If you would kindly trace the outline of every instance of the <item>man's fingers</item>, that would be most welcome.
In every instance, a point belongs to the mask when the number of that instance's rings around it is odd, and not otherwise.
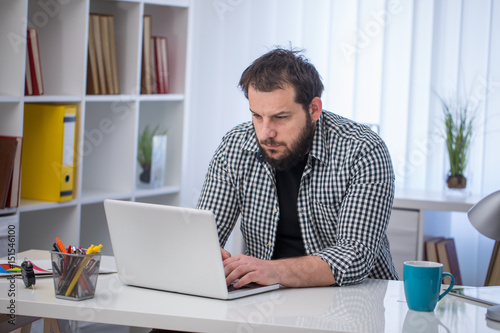
[[[231,256],[230,252],[229,252],[226,250],[222,248],[221,249],[221,255],[223,260],[230,258]]]
[[[244,260],[242,260],[241,256],[235,256],[224,260],[224,269],[226,277],[226,281],[228,285],[244,276],[246,274],[252,269]]]

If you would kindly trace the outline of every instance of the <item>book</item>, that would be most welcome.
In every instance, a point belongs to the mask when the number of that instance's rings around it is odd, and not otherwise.
[[[167,38],[163,37],[161,39],[161,44],[162,50],[161,48],[162,58],[162,69],[161,76],[162,74],[161,81],[162,79],[164,89],[163,93],[167,94],[168,93],[169,93],[168,70],[168,53]]]
[[[153,83],[154,83],[152,75],[153,65],[152,59],[151,52],[154,51],[154,47],[152,48],[151,30],[152,28],[152,17],[149,15],[144,15],[143,20],[143,44],[142,53],[141,76],[141,94],[153,94]]]
[[[167,41],[165,37],[158,36],[154,36],[155,56],[156,77],[157,93],[160,94],[167,94],[169,89],[168,84],[168,78]]]
[[[33,91],[32,95],[43,95],[44,91],[42,73],[42,68],[41,64],[39,47],[38,34],[37,29],[32,28],[28,28],[27,32],[28,46],[28,52],[30,67],[30,75],[32,86]]]
[[[156,85],[157,79],[157,74],[156,76],[157,70],[155,58],[155,47],[154,36],[149,39],[151,40],[150,45],[151,50],[150,53],[150,62],[151,66],[150,73],[151,77],[150,79],[150,83],[152,91],[152,94],[156,94],[158,93],[157,84]]]
[[[21,172],[22,145],[22,137],[14,137],[0,136],[0,140],[3,139],[7,139],[16,141],[17,143],[16,151],[13,165],[12,174],[9,186],[5,208],[9,208],[18,207],[19,205],[20,184]]]
[[[163,63],[161,59],[162,55],[161,48],[161,41],[160,37],[155,36],[153,37],[154,43],[155,64],[156,72],[156,81],[157,93],[159,94],[163,94],[163,83],[161,79],[161,74],[163,70],[162,67]]]
[[[500,249],[500,243],[499,241],[495,241],[494,248],[493,248],[491,257],[484,285],[487,286],[500,286],[500,257],[499,253]]]
[[[25,77],[25,95],[29,96],[34,94],[33,93],[33,84],[31,74],[30,60],[33,58],[30,55],[31,42],[29,37],[28,37],[27,38],[26,58]]]
[[[118,68],[115,36],[114,21],[113,15],[89,14],[88,62],[87,79],[87,94],[120,94],[118,75]]]
[[[77,105],[48,104],[26,103],[24,111],[23,144],[23,156],[21,166],[22,173],[21,190],[21,198],[58,202],[73,200],[74,176],[74,161]]]
[[[88,49],[88,56],[87,79],[87,94],[100,94],[99,84],[99,80],[97,62],[97,57],[95,43],[95,38],[94,34],[95,26],[94,28],[95,23],[91,14],[89,21],[89,26]]]
[[[113,86],[113,94],[118,94],[120,93],[118,77],[117,59],[116,44],[115,38],[114,19],[112,15],[107,16],[109,36],[111,65],[112,78]]]
[[[443,240],[443,238],[442,237],[438,237],[436,238],[432,238],[425,241],[425,250],[426,260],[428,261],[439,262],[436,245],[439,241]]]
[[[9,189],[12,177],[13,170],[15,158],[17,147],[18,142],[9,138],[2,137],[4,138],[0,138],[0,209],[5,208],[7,203],[7,199],[9,195]]]
[[[109,94],[114,94],[114,84],[112,70],[111,57],[111,53],[109,35],[109,23],[107,15],[100,15],[100,26],[102,49],[103,61],[105,73],[106,87],[106,91],[102,93]]]
[[[96,55],[97,68],[97,72],[99,84],[99,94],[106,94],[107,89],[106,82],[106,76],[104,64],[104,60],[102,44],[101,39],[101,22],[100,15],[96,14],[90,14],[90,19],[92,20],[93,24],[94,39],[93,41],[95,49]],[[89,43],[91,42],[89,39]]]
[[[443,272],[449,272],[454,276],[456,285],[462,285],[462,281],[461,276],[456,249],[454,238],[447,238],[440,241],[436,244],[439,262],[443,264]],[[452,281],[447,276],[443,281],[448,284]]]
[[[27,44],[26,63],[26,67],[27,95],[35,95],[35,86],[37,87],[34,58],[33,49],[33,40],[31,31],[27,28]]]

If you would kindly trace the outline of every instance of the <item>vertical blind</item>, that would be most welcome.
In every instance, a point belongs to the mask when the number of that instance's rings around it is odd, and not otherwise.
[[[448,170],[444,140],[442,111],[436,95],[451,96],[457,91],[463,96],[469,96],[478,106],[473,141],[471,146],[468,173],[470,191],[475,194],[484,194],[500,189],[500,150],[497,145],[500,140],[500,0],[212,0],[193,2],[192,66],[190,96],[190,114],[186,139],[188,143],[184,188],[184,204],[192,205],[199,193],[210,157],[225,132],[240,122],[250,120],[247,102],[237,87],[240,73],[257,57],[278,45],[302,49],[321,74],[326,88],[323,97],[324,108],[362,123],[377,124],[392,156],[398,188],[437,191],[443,190],[446,174]]]

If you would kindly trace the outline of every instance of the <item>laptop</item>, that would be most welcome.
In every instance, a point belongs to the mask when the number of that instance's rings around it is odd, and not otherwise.
[[[105,199],[104,203],[105,213],[119,278],[122,283],[133,286],[220,299],[232,299],[277,289],[281,285],[264,286],[253,284],[237,289],[226,285],[225,276],[214,215],[211,211],[155,204]]]

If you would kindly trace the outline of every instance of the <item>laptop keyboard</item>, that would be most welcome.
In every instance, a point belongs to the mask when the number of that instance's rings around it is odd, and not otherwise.
[[[234,282],[229,286],[228,287],[228,292],[232,292],[240,290],[254,289],[259,288],[264,286],[255,283],[251,283],[243,286],[239,288],[236,288],[233,286]]]

